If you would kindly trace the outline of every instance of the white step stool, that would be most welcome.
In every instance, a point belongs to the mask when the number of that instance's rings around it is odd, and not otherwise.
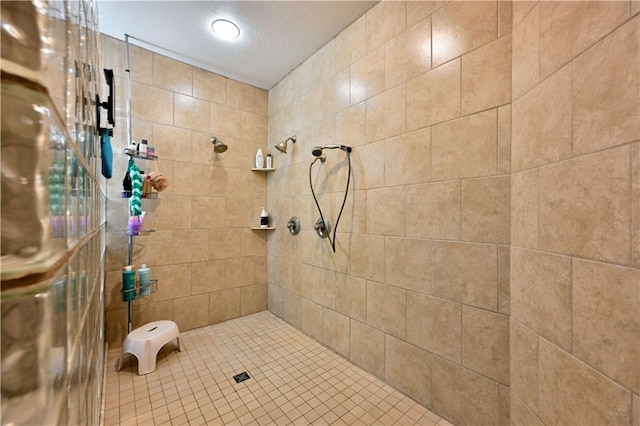
[[[138,360],[138,375],[144,375],[153,372],[156,368],[156,358],[159,351],[163,346],[172,340],[176,338],[177,346],[177,350],[181,351],[179,336],[179,330],[175,322],[166,320],[162,320],[149,323],[132,331],[126,338],[123,344],[122,352],[117,362],[116,368],[118,372],[122,367],[123,360],[126,353],[134,355]]]

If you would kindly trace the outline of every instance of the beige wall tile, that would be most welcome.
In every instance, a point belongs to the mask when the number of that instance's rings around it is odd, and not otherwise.
[[[557,252],[626,264],[630,262],[630,206],[629,146],[624,146],[592,155],[578,158],[540,170],[540,236],[539,247]]]
[[[512,35],[512,99],[515,101],[532,88],[540,81],[539,71],[540,55],[540,46],[539,33],[540,29],[539,16],[539,7],[536,2],[520,1],[515,1],[513,10],[514,16],[514,24],[518,23],[520,19],[519,14],[523,7],[537,6],[529,12],[519,25],[515,26]]]
[[[447,299],[494,311],[498,310],[497,246],[493,245],[455,242],[433,241],[432,246],[432,264],[433,278],[432,289],[433,295]]]
[[[268,91],[259,88],[255,88],[254,93],[254,99],[255,107],[254,111],[259,114],[267,116],[268,112]]]
[[[331,270],[324,269],[315,273],[319,274],[319,278],[314,284],[311,295],[313,301],[331,309],[335,309],[335,302],[336,280],[337,273]]]
[[[237,258],[225,259],[225,288],[234,288],[253,284],[253,257],[235,257]]]
[[[406,111],[406,118],[407,130],[414,130],[426,126],[455,118],[460,116],[461,106],[460,60],[455,60],[433,69],[407,82]]]
[[[209,304],[210,308],[209,313],[209,324],[214,324],[234,318],[240,317],[240,288],[235,288],[233,289],[228,289],[216,292],[209,293]]]
[[[133,313],[132,315],[138,325],[146,324],[150,322],[171,319],[173,318],[173,301],[170,300],[156,303],[134,304],[133,307]]]
[[[357,319],[362,322],[366,322],[366,308],[367,304],[366,295],[366,280],[345,274],[338,274],[336,284],[336,307],[337,311],[351,318]]]
[[[464,240],[501,243],[509,243],[510,239],[510,176],[505,176],[489,178],[466,180],[462,181],[462,236]]]
[[[220,219],[224,217],[225,205],[225,199],[220,197],[191,197],[191,228],[196,229],[203,229],[220,228],[224,226],[224,223]],[[176,215],[177,209],[173,210],[173,214]],[[186,220],[183,216],[180,220]],[[174,197],[179,199],[184,197]],[[177,217],[180,218],[181,214]],[[162,200],[164,203],[164,198]]]
[[[427,71],[431,68],[431,19],[427,18],[420,21],[400,34],[385,43],[384,50],[385,73],[384,74],[386,88],[393,87]]]
[[[323,310],[322,306],[306,299],[302,299],[301,313],[302,315],[301,327],[302,331],[319,341],[323,341]]]
[[[192,263],[192,273],[191,293],[192,295],[212,292],[222,290],[225,284],[225,260],[212,260],[210,261]]]
[[[510,394],[511,392],[509,387],[504,385],[499,385],[499,399],[500,397],[499,406],[499,425],[511,425],[511,421],[510,410],[511,412],[510,403]]]
[[[350,321],[351,339],[351,343],[350,361],[379,377],[384,377],[385,361],[385,337],[384,333],[352,319]]]
[[[198,261],[204,261],[209,259],[209,239],[207,233],[202,230],[173,230],[173,245],[169,251],[173,251],[173,263],[182,263]],[[176,246],[181,248],[179,250],[175,250]]]
[[[122,347],[122,344],[127,336],[127,308],[105,311],[105,339],[109,342],[109,348]]]
[[[288,290],[292,288],[292,278],[293,264],[289,259],[273,256],[268,256],[268,283],[277,285]]]
[[[406,24],[406,6],[405,2],[380,2],[366,13],[366,30],[367,50],[371,51],[396,35],[404,31]]]
[[[482,1],[478,2],[464,1],[466,2],[450,2],[432,14],[433,42],[433,65],[437,66],[478,47],[488,43],[497,37],[497,2]]]
[[[158,285],[158,290],[149,297],[144,299],[150,302],[158,302],[187,296],[191,295],[192,281],[192,269],[191,264],[183,264],[179,265],[171,265],[151,267],[151,278],[159,280]]]
[[[512,170],[517,171],[569,158],[571,154],[571,67],[565,67],[546,80],[512,104]],[[554,111],[553,115],[548,113]]]
[[[425,293],[429,293],[431,277],[431,244],[429,240],[387,237],[385,240],[385,282],[394,286],[400,287],[417,292]]]
[[[366,218],[367,230],[368,234],[375,234],[401,236],[405,235],[406,226],[405,223],[405,187],[386,187],[388,188],[373,189],[367,190],[367,198],[366,202],[367,208]]]
[[[412,292],[407,292],[407,341],[424,349],[458,363],[461,363],[461,305],[444,300]]]
[[[302,305],[302,298],[298,295],[292,292],[284,290],[284,312],[283,318],[288,322],[294,326],[301,329],[301,323],[302,313],[301,309]]]
[[[238,227],[247,227],[255,225],[258,223],[259,211],[254,211],[252,199],[238,198],[227,198],[225,204],[225,211],[224,220],[226,225],[231,228]]]
[[[154,239],[147,239],[139,238],[134,241],[134,255],[136,262],[143,263],[145,262],[149,265],[166,265],[174,263],[174,254],[171,249],[174,247],[174,231],[156,231],[153,235]]]
[[[461,235],[461,191],[459,182],[444,182],[409,186],[406,190],[406,227],[407,235],[422,238],[460,239]]]
[[[545,338],[566,348],[571,348],[572,323],[571,318],[571,284],[570,279],[571,271],[570,258],[521,249],[512,248],[511,255],[511,315]]]
[[[192,67],[182,62],[160,55],[153,53],[153,86],[190,96],[192,95],[193,77]]]
[[[633,426],[637,426],[640,425],[640,397],[636,395],[633,395]]]
[[[518,398],[516,394],[512,392],[511,399],[511,419],[512,425],[517,426],[543,426],[543,424],[527,406]]]
[[[459,178],[484,176],[495,174],[497,169],[497,110],[494,109],[437,125],[432,128],[432,180],[443,180]]]
[[[252,258],[253,266],[253,282],[256,284],[262,284],[267,285],[267,255],[261,256],[255,256]]]
[[[577,58],[573,64],[573,100],[574,104],[573,117],[574,140],[573,149],[574,153],[586,153],[622,143],[639,139],[640,133],[640,98],[637,94],[640,90],[640,54],[640,18],[636,17]]]
[[[355,105],[336,114],[336,133],[339,139],[345,141],[345,143],[353,147],[358,147],[366,143],[366,103],[362,102],[362,103]]]
[[[640,144],[636,143],[631,147],[632,159],[632,191],[631,195],[632,209],[632,229],[631,231],[633,266],[640,269]]]
[[[202,99],[220,104],[224,104],[226,101],[226,78],[220,75],[193,67],[193,96]]]
[[[633,391],[640,394],[640,318],[640,271],[577,259],[573,259],[573,312],[574,332],[573,353],[577,357]]]
[[[385,339],[385,381],[425,406],[431,407],[431,373],[432,355],[424,350],[386,334]]]
[[[417,1],[407,1],[406,5],[407,11],[407,26],[408,28],[417,22],[430,15],[436,10],[446,4],[446,1],[424,1],[421,0]]]
[[[349,107],[350,103],[350,82],[349,71],[345,70],[345,71],[336,73],[335,75],[326,80],[322,87],[323,87],[323,115],[330,115]]]
[[[207,132],[209,131],[209,121],[210,115],[209,106],[209,102],[200,100],[192,97],[175,93],[174,96],[174,125],[185,128]]]
[[[191,197],[187,197],[167,195],[163,194],[152,212],[153,216],[153,229],[157,230],[190,229],[192,226],[192,208]],[[120,211],[126,211],[126,208]]]
[[[384,91],[385,87],[385,49],[381,47],[372,51],[356,62],[350,67],[350,102],[352,106]]]
[[[262,256],[266,255],[267,243],[267,236],[265,232],[251,230],[249,229],[243,229],[241,236],[241,252],[243,256]]]
[[[265,310],[267,306],[267,288],[266,284],[263,283],[240,288],[240,312],[241,316],[249,315],[255,313]]]
[[[240,235],[233,229],[225,228],[227,229],[213,229],[209,230],[209,259],[222,259],[240,256]]]
[[[640,2],[636,0],[631,0],[630,9],[630,15],[633,16],[640,12]]]
[[[380,282],[384,281],[384,262],[381,261],[384,259],[384,236],[378,236],[359,234],[353,234],[350,236],[351,250],[351,256],[350,260],[351,270],[351,274],[360,277]]]
[[[209,314],[209,298],[198,296],[192,296],[173,300],[173,319],[180,330],[184,331],[204,326],[208,324]]]
[[[507,385],[509,384],[509,316],[497,314],[463,305],[462,314],[462,365],[476,372]]]
[[[538,382],[538,335],[522,325],[511,317],[510,326],[510,383],[512,391],[529,407],[536,412],[538,411],[538,391],[539,387]]]
[[[366,133],[368,141],[375,141],[397,135],[405,132],[405,85],[402,84],[379,94],[371,98],[366,101]]]
[[[226,105],[238,110],[249,112],[255,112],[255,96],[254,92],[256,89],[249,85],[230,79],[226,79]]]
[[[284,290],[278,286],[270,284],[267,289],[268,293],[267,295],[268,307],[269,311],[282,318],[284,318]],[[230,291],[237,291],[237,289],[231,289]]]
[[[494,41],[467,54],[462,57],[462,114],[469,114],[509,103],[511,99],[511,36],[506,36]],[[507,2],[498,2],[499,5]]]
[[[170,159],[174,161],[192,162],[191,147],[191,132],[187,129],[159,124],[154,123],[152,133],[153,137],[148,143],[155,147],[157,153],[163,158]]]
[[[384,169],[381,165],[378,167],[371,167],[371,164],[384,164],[384,155],[385,145],[384,140],[376,143],[372,143],[353,150],[351,156],[353,176],[359,176],[354,181],[354,189],[363,189],[376,188],[384,186]]]
[[[524,18],[531,12],[533,8],[537,5],[538,1],[514,0],[512,7],[513,23],[514,27],[521,23]]]
[[[318,86],[330,77],[335,74],[335,41],[333,40],[318,50],[312,58],[313,64],[311,68],[311,73],[312,83],[314,86]]]
[[[512,19],[513,15],[512,10],[512,0],[507,0],[505,1],[498,1],[498,37],[503,37],[503,36],[511,33],[512,29]]]
[[[323,343],[342,355],[349,358],[350,352],[350,322],[349,317],[340,314],[330,309],[325,308],[323,312]]]
[[[401,339],[405,339],[406,333],[407,310],[406,297],[406,291],[395,287],[369,281],[367,283],[367,323],[371,326]]]
[[[353,23],[338,35],[335,40],[336,70],[339,71],[343,70],[364,56],[367,50],[366,35],[366,16],[362,16]]]
[[[227,106],[210,103],[211,111],[210,118],[211,133],[223,141],[231,137],[236,137],[237,138],[240,133],[240,114],[235,110]]]
[[[540,371],[540,385],[539,390],[540,418],[546,424],[574,423],[579,424],[631,424],[631,394],[626,390],[578,361],[570,355],[545,340],[541,338],[539,347],[540,355],[539,365]],[[575,392],[567,392],[566,383],[572,383],[572,388],[581,390],[578,396]]]
[[[497,129],[498,137],[498,173],[501,174],[511,173],[511,104],[498,108],[498,125]]]
[[[525,172],[517,173],[511,175],[511,242],[515,245],[533,248],[537,248],[538,244],[538,201],[539,197],[538,170],[531,170]]]
[[[132,117],[157,123],[172,125],[174,117],[174,101],[172,92],[143,84],[132,82],[131,87],[132,95]]]
[[[498,273],[499,295],[499,312],[505,314],[510,314],[510,246],[498,246]]]
[[[339,227],[340,232],[361,233],[366,232],[366,217],[367,211],[366,207],[367,197],[367,191],[363,190],[361,191],[350,191],[348,195],[344,208],[343,215],[340,220]],[[335,196],[335,205],[339,207],[342,203],[345,195],[338,192]],[[315,223],[315,220],[310,219],[309,222]]]
[[[499,390],[498,383],[438,357],[434,357],[432,375],[433,379],[433,410],[446,419],[450,420],[455,424],[497,424],[499,416]],[[469,401],[476,401],[471,405]]]
[[[390,186],[407,184],[428,182],[430,180],[431,130],[426,128],[412,132],[403,134],[385,141],[384,163],[385,185]]]
[[[246,112],[240,112],[241,122],[241,130],[240,137],[244,140],[248,141],[263,148],[266,142],[267,130],[267,120],[265,116],[258,114]],[[264,153],[265,157],[266,153]]]
[[[541,79],[551,74],[594,43],[628,18],[628,5],[624,2],[591,1],[587,2],[568,2],[555,1],[553,2],[540,2],[540,67]],[[588,27],[588,31],[583,30]]]

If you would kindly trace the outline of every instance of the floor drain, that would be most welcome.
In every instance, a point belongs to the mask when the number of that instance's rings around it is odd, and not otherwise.
[[[247,372],[243,372],[233,376],[233,379],[237,382],[235,383],[239,383],[249,379],[250,377]]]

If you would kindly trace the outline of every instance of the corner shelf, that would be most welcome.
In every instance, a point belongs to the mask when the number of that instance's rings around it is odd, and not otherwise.
[[[276,168],[252,168],[251,170],[256,172],[260,172],[265,173],[271,172],[276,170]]]
[[[257,226],[252,226],[251,229],[254,230],[275,230],[276,228],[272,226],[265,227]]]

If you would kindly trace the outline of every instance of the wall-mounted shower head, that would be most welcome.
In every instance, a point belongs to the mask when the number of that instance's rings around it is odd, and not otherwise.
[[[287,146],[289,141],[293,142],[291,143],[296,143],[297,139],[297,138],[294,134],[294,136],[288,138],[284,141],[276,145],[275,146],[276,149],[282,153],[285,154],[287,153]]]
[[[210,140],[210,141],[214,146],[214,152],[218,153],[222,153],[225,152],[228,148],[228,146],[222,142],[216,137],[212,136]]]

